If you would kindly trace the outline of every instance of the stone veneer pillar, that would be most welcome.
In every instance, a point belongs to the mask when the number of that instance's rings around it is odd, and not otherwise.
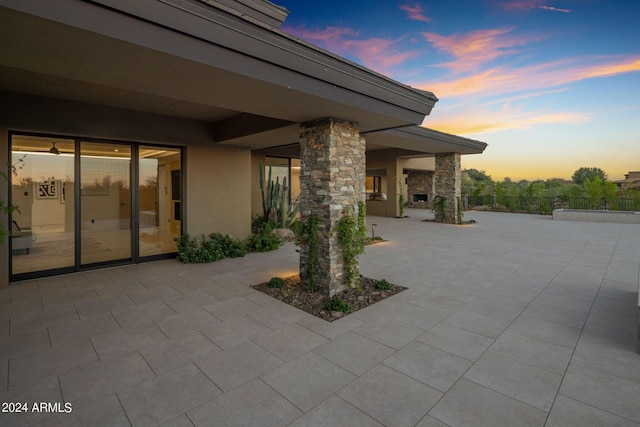
[[[365,193],[365,172],[366,166],[364,137],[360,136],[357,124],[333,118],[327,118],[302,124],[300,139],[301,162],[300,185],[301,190],[300,203],[301,220],[304,221],[312,212],[319,217],[318,235],[319,244],[317,284],[327,299],[348,286],[344,283],[343,260],[335,226],[347,208],[352,214],[357,215],[359,201],[364,201]],[[303,282],[308,280],[308,247],[302,244],[300,254],[300,274]]]
[[[436,222],[442,222],[452,224],[458,224],[462,221],[458,213],[458,203],[461,202],[461,180],[460,153],[437,153],[435,157],[434,186],[434,210]],[[444,200],[444,212],[437,208],[438,199]]]

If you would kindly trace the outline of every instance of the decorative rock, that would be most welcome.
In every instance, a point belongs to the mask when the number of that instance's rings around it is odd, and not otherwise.
[[[275,229],[271,232],[282,240],[286,242],[290,242],[295,241],[295,234],[292,230],[284,228],[277,228],[279,229]]]
[[[331,313],[331,317],[334,319],[338,319],[343,317],[344,315],[344,313],[340,311],[332,311]]]

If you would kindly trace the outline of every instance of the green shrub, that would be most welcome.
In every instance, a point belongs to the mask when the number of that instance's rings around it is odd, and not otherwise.
[[[272,228],[270,224],[266,222],[260,224],[256,233],[251,236],[248,245],[248,249],[253,252],[265,252],[277,249],[282,243],[281,239],[276,236],[272,233]]]
[[[381,279],[383,280],[378,281],[376,285],[376,288],[379,290],[386,291],[390,289],[391,288],[391,284],[385,279]]]
[[[342,299],[336,298],[334,299],[333,299],[329,302],[325,304],[325,309],[328,311],[340,311],[344,313],[348,312],[350,309],[350,305]]]
[[[283,286],[284,282],[284,281],[282,278],[278,277],[274,277],[270,279],[268,283],[268,287],[273,288],[280,288]]]
[[[208,236],[202,235],[192,238],[187,234],[174,238],[177,248],[178,253],[177,258],[181,263],[207,263],[219,260],[228,257],[243,257],[246,253],[246,249],[244,243],[229,236],[218,233],[213,233]]]
[[[242,241],[235,239],[228,235],[223,235],[219,233],[213,233],[209,235],[209,239],[217,245],[222,251],[225,257],[229,257],[233,258],[244,257],[247,252],[246,245]]]

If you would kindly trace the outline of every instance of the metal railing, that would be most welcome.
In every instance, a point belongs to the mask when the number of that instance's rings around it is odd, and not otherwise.
[[[479,207],[486,209],[500,211],[523,212],[529,213],[550,214],[555,209],[609,210],[624,211],[640,211],[640,199],[636,198],[593,199],[587,198],[539,197],[498,197],[490,195],[480,196],[475,196],[467,195],[463,197],[464,209],[471,209]]]

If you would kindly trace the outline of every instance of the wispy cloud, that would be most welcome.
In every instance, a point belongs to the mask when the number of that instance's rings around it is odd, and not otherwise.
[[[457,34],[446,36],[428,32],[422,33],[425,39],[441,52],[449,54],[456,58],[454,61],[438,64],[438,66],[446,67],[457,73],[469,71],[476,71],[480,65],[485,64],[501,56],[514,54],[518,52],[517,46],[521,46],[531,42],[543,39],[545,35],[514,35],[512,27],[494,29],[480,30],[465,34]]]
[[[541,124],[583,124],[591,121],[591,116],[574,112],[559,112],[539,111],[525,112],[517,108],[505,106],[497,110],[476,107],[439,115],[435,110],[433,115],[426,118],[422,125],[444,132],[460,135],[474,135],[516,129],[528,129]]]
[[[285,31],[295,36],[320,46],[334,53],[344,56],[354,58],[363,65],[376,71],[387,74],[393,74],[394,68],[419,55],[419,51],[406,50],[402,44],[405,39],[359,38],[360,34],[353,29],[342,27],[329,27],[319,30],[312,30],[301,27],[295,28],[287,27]]]
[[[542,5],[544,6],[538,6],[539,10],[540,9],[557,12],[566,13],[571,13],[574,11],[569,9],[558,8],[551,6],[546,6]]]
[[[425,22],[431,22],[431,18],[425,15],[423,9],[420,5],[416,4],[405,4],[400,6],[400,9],[406,12],[409,19]]]
[[[624,73],[640,71],[640,57],[588,57],[526,66],[517,68],[507,67],[494,67],[476,74],[446,81],[415,82],[413,86],[433,91],[439,97],[450,97],[472,95],[477,98],[520,92],[524,89],[529,90],[548,89],[592,78],[608,77]]]
[[[573,10],[562,8],[552,6],[543,4],[547,0],[519,0],[517,1],[508,1],[501,4],[502,8],[506,11],[521,10],[540,9],[555,12],[568,13],[572,13]]]

